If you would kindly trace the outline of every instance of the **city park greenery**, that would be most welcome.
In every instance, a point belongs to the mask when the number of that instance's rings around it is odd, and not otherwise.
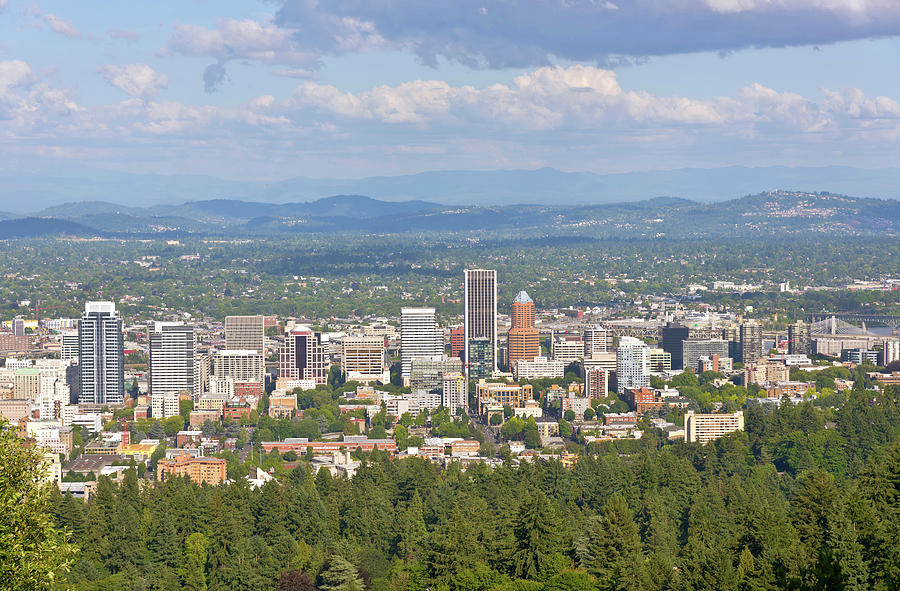
[[[557,460],[509,463],[493,469],[483,464],[439,466],[422,459],[395,460],[380,452],[367,454],[353,480],[332,478],[326,470],[313,475],[301,454],[295,468],[277,473],[278,480],[253,490],[242,477],[220,487],[199,486],[179,477],[144,487],[131,469],[119,486],[102,476],[90,501],[83,502],[66,495],[53,495],[50,511],[56,524],[79,550],[62,584],[75,589],[322,589],[423,590],[704,589],[894,589],[900,584],[900,402],[897,389],[869,390],[859,379],[837,408],[821,408],[809,403],[768,408],[751,404],[746,411],[746,429],[705,445],[668,442],[663,432],[648,428],[639,441],[581,444],[577,464],[568,470]]]

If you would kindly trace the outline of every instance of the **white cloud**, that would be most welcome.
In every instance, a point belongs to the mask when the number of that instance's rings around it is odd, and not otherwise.
[[[168,88],[168,79],[166,75],[155,72],[148,64],[142,63],[119,66],[111,64],[101,66],[96,70],[112,85],[134,97],[148,99],[155,97],[160,88]]]
[[[3,11],[7,6],[7,0],[0,0],[0,11]]]
[[[80,38],[82,34],[80,30],[76,28],[70,20],[61,18],[56,15],[51,13],[48,13],[41,16],[42,20],[47,23],[51,30],[57,33],[70,38]]]
[[[825,89],[811,97],[752,84],[732,95],[705,99],[651,93],[622,87],[614,72],[590,66],[542,67],[517,77],[510,83],[481,87],[452,85],[443,80],[414,80],[395,85],[382,85],[356,92],[314,82],[303,82],[287,97],[268,94],[228,107],[157,100],[155,95],[167,80],[146,64],[106,65],[98,69],[111,83],[131,95],[120,103],[82,107],[68,91],[50,85],[23,61],[0,61],[0,155],[6,146],[33,150],[74,149],[114,154],[124,167],[145,157],[183,167],[180,158],[205,159],[224,170],[254,166],[269,170],[301,154],[325,167],[354,166],[356,156],[391,167],[390,154],[405,154],[422,169],[455,166],[523,166],[538,159],[559,167],[573,158],[571,166],[589,167],[602,156],[604,162],[644,162],[643,167],[723,164],[722,159],[740,157],[745,164],[774,163],[780,153],[796,164],[796,154],[808,154],[808,163],[837,149],[862,161],[861,154],[881,156],[875,165],[885,165],[900,139],[900,105],[894,98],[868,95],[858,88]]]
[[[226,63],[238,59],[250,60],[269,65],[287,66],[275,72],[279,76],[299,78],[311,78],[316,70],[322,67],[321,58],[324,53],[340,54],[368,50],[386,44],[370,22],[351,17],[332,17],[318,11],[311,11],[310,18],[297,27],[282,27],[274,23],[271,18],[263,21],[227,18],[218,19],[214,29],[190,24],[177,23],[161,53],[167,55],[205,56],[217,60],[204,71],[204,84],[208,92],[215,91],[227,78]]]
[[[35,82],[35,77],[29,65],[23,61],[17,60],[0,61],[0,96],[13,88],[24,87],[29,85]]]
[[[659,96],[647,92],[621,89],[613,71],[586,66],[544,67],[516,78],[512,85],[497,84],[481,89],[470,86],[454,87],[440,80],[413,81],[394,86],[380,86],[357,93],[342,92],[333,86],[309,82],[300,85],[283,107],[290,111],[310,111],[335,118],[458,130],[492,129],[501,132],[557,130],[565,132],[590,130],[625,133],[629,130],[664,130],[674,128],[696,131],[706,129],[734,135],[757,135],[761,133],[814,133],[858,127],[856,121],[867,119],[887,120],[886,126],[896,126],[900,111],[900,104],[887,97],[869,97],[860,89],[844,89],[839,92],[822,89],[825,99],[819,102],[795,93],[777,91],[757,83],[747,86],[734,97],[720,97],[704,100],[675,96]]]

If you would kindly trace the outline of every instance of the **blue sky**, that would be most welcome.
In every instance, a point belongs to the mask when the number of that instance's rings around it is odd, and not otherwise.
[[[1,173],[78,171],[96,168],[142,173],[211,175],[225,178],[274,180],[298,176],[349,178],[437,170],[553,167],[599,173],[689,167],[800,165],[896,166],[900,161],[900,1],[886,0],[467,0],[428,2],[421,0],[285,0],[268,2],[201,0],[141,2],[0,0],[0,169]]]

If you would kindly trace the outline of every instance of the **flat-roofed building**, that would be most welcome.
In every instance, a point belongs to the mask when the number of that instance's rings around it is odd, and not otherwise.
[[[589,398],[606,398],[608,391],[608,371],[599,367],[585,367],[583,371],[585,382],[585,395]]]
[[[551,355],[554,360],[562,361],[567,364],[575,362],[583,357],[584,349],[584,344],[580,335],[566,334],[557,334],[552,337],[551,344]]]
[[[225,348],[233,350],[252,350],[262,355],[265,355],[265,317],[261,315],[251,316],[227,316],[225,322]]]
[[[221,421],[221,410],[195,410],[190,412],[190,426],[193,428],[200,427],[207,421],[215,423]]]
[[[617,389],[619,394],[624,394],[627,389],[638,389],[649,386],[650,362],[649,347],[637,338],[625,336],[619,339],[616,355],[616,365]]]
[[[170,476],[188,476],[192,482],[200,485],[207,484],[215,486],[224,483],[226,479],[226,463],[225,459],[206,457],[194,457],[184,454],[175,458],[157,460],[157,480],[161,482]]]
[[[672,355],[668,352],[660,348],[651,348],[649,354],[650,372],[667,372],[672,370]]]
[[[523,359],[516,362],[513,366],[515,380],[529,380],[539,378],[562,378],[565,374],[566,362],[539,356],[529,360]]]
[[[721,359],[727,358],[729,349],[728,342],[722,339],[688,339],[683,341],[682,346],[683,369],[689,369],[694,372],[698,371],[700,358],[705,357],[712,358],[715,354]]]
[[[733,360],[728,357],[721,358],[717,354],[710,357],[708,356],[701,356],[698,361],[698,375],[708,371],[719,373],[729,373],[733,371]]]
[[[468,347],[469,345],[466,370],[470,379],[483,379],[493,375],[492,367],[496,366],[493,356],[494,351],[490,339],[486,337],[476,337],[468,340]]]
[[[362,337],[343,337],[341,353],[341,367],[346,381],[356,381],[366,383],[375,382],[386,383],[390,381],[390,372],[386,371],[384,338],[375,336]]]
[[[412,370],[412,360],[420,358],[430,359],[444,355],[443,334],[438,328],[436,320],[436,313],[434,308],[401,308],[401,374],[403,378],[410,378]]]
[[[442,392],[444,374],[451,373],[463,373],[462,359],[441,355],[433,357],[419,357],[411,360],[411,370],[409,378],[409,383],[412,390],[423,390],[431,392]]]
[[[755,384],[765,387],[767,384],[777,382],[786,382],[790,380],[790,370],[786,365],[775,362],[768,362],[764,360],[756,362],[746,363],[743,370],[743,382],[744,386]]]
[[[269,405],[268,413],[270,417],[281,418],[292,418],[297,409],[297,397],[292,393],[283,393],[279,394],[273,393],[268,397]]]
[[[207,410],[216,411],[221,415],[222,410],[227,403],[228,397],[222,394],[210,393],[206,393],[199,398],[196,404],[196,410]]]
[[[227,349],[218,351],[211,357],[211,379],[231,379],[234,383],[253,384],[257,386],[257,390],[261,393],[264,385],[264,360],[263,355],[255,350],[231,350]]]
[[[583,328],[582,339],[584,345],[583,358],[589,358],[597,354],[607,353],[613,351],[613,336],[611,332],[605,328],[598,326],[587,326]]]
[[[797,354],[810,355],[813,351],[811,335],[811,325],[799,319],[798,321],[788,326],[788,352],[791,354]]]
[[[450,412],[451,416],[456,416],[458,409],[468,409],[468,382],[464,374],[459,370],[454,372],[447,372],[442,375],[442,400],[441,404]]]
[[[486,382],[482,380],[476,384],[476,398],[479,414],[483,414],[485,406],[490,404],[509,405],[513,407],[524,407],[526,401],[533,399],[533,387],[529,384],[522,385],[516,384],[493,382]]]
[[[124,404],[124,375],[123,322],[116,310],[113,302],[86,302],[85,312],[78,324],[80,384],[79,402],[90,404]]]
[[[900,339],[886,339],[882,341],[882,348],[879,357],[879,365],[886,366],[895,361],[900,360]]]
[[[741,360],[744,364],[755,361],[763,356],[762,335],[762,327],[756,320],[748,320],[740,325],[740,334]]]
[[[16,399],[0,399],[0,417],[7,419],[10,423],[16,423],[23,418],[30,416],[31,401],[27,399]]]
[[[730,413],[699,414],[689,410],[685,415],[685,440],[689,443],[697,442],[703,444],[733,432],[744,430],[744,416],[742,411]]]
[[[177,391],[169,391],[152,394],[151,398],[151,417],[158,419],[163,419],[172,417],[180,414],[180,404],[181,394]]]
[[[60,359],[66,361],[78,359],[78,333],[75,331],[69,331],[60,335]]]
[[[37,399],[41,392],[41,373],[39,369],[32,367],[15,369],[14,380],[14,389],[13,393],[14,397],[33,400]]]
[[[153,322],[149,336],[149,394],[176,392],[186,392],[194,396],[199,394],[194,383],[195,373],[196,340],[194,327],[180,322]]]
[[[481,367],[479,373],[486,375],[490,375],[497,370],[498,353],[497,312],[497,270],[481,269],[466,269],[464,275],[464,325],[466,345],[466,369],[470,379],[474,360],[470,358],[473,352],[472,343],[475,339],[487,339],[489,343],[480,345],[474,350],[483,352],[478,363],[483,365],[487,363],[489,367]]]
[[[358,449],[364,452],[370,452],[376,449],[393,453],[397,452],[396,442],[392,439],[371,439],[365,436],[345,436],[343,441],[310,441],[306,438],[287,438],[283,441],[261,442],[261,445],[267,454],[276,449],[280,454],[289,451],[294,451],[300,455],[310,449],[314,453],[329,453],[351,451]]]
[[[689,327],[673,322],[668,322],[661,330],[661,348],[671,354],[671,365],[673,369],[680,369],[694,367],[687,363],[683,357],[683,342],[689,339],[690,333]]]

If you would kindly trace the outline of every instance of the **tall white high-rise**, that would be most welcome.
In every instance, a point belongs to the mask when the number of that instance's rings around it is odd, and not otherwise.
[[[635,337],[622,336],[619,340],[616,355],[617,393],[624,394],[627,389],[638,389],[649,386],[650,368],[650,347]]]
[[[401,376],[409,379],[411,372],[413,358],[429,358],[442,355],[444,351],[443,340],[443,333],[437,328],[435,308],[402,308],[401,313]]]
[[[78,350],[80,377],[79,404],[124,404],[124,361],[122,321],[116,312],[114,302],[87,302],[84,314],[78,324]]]
[[[195,393],[194,374],[194,367],[196,352],[196,341],[194,327],[180,322],[156,322],[152,325],[149,337],[150,349],[149,374],[149,387],[151,396],[161,395],[170,392],[187,392]]]
[[[473,269],[465,271],[464,294],[464,320],[466,367],[468,373],[470,344],[472,340],[479,338],[486,338],[490,340],[492,352],[492,368],[486,368],[496,373],[497,367],[497,289],[496,270]]]
[[[610,334],[608,330],[602,327],[596,326],[588,326],[584,328],[582,342],[583,340],[584,350],[583,354],[585,358],[591,357],[595,354],[609,352],[610,346]]]

